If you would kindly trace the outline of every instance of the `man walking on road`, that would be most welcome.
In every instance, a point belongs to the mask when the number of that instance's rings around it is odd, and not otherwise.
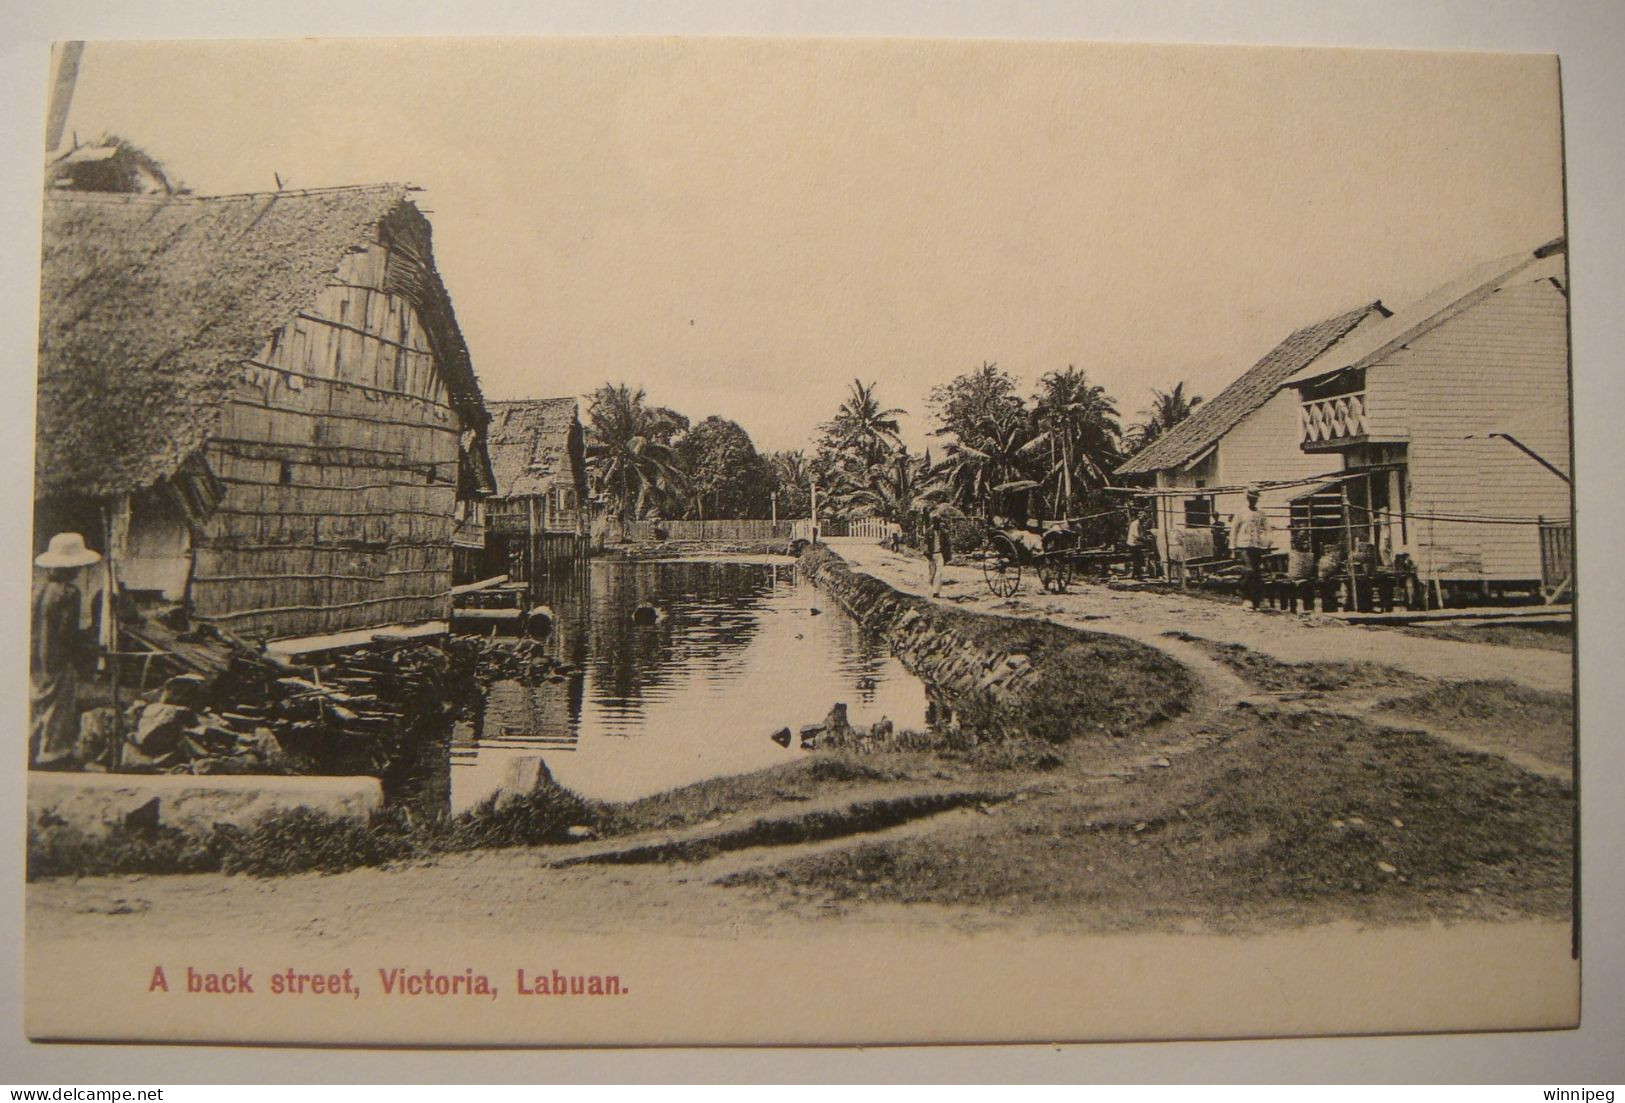
[[[1271,546],[1270,524],[1265,513],[1258,507],[1260,492],[1256,485],[1249,485],[1246,490],[1246,507],[1234,516],[1233,543],[1242,561],[1245,592],[1253,610],[1259,610],[1263,595],[1263,558]]]
[[[940,589],[942,569],[951,557],[951,544],[944,519],[940,512],[933,510],[928,514],[925,547],[928,563],[928,573],[930,588],[930,596],[934,598],[940,596]]]

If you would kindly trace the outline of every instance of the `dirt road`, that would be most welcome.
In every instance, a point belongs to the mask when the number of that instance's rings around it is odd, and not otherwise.
[[[1273,709],[1309,708],[1415,727],[1459,748],[1498,755],[1531,772],[1567,782],[1573,777],[1573,655],[1545,648],[1513,647],[1412,634],[1390,628],[1358,626],[1331,617],[1262,611],[1175,592],[1118,590],[1078,581],[1066,595],[1027,588],[1010,600],[991,594],[977,565],[963,563],[947,567],[940,599],[959,608],[1041,618],[1094,631],[1118,634],[1160,648],[1200,676],[1205,692],[1194,705],[1203,714],[1222,713],[1239,701],[1258,701]],[[880,578],[898,590],[924,596],[928,588],[924,561],[855,541],[837,548],[852,569]]]
[[[1077,581],[1067,595],[1045,593],[1024,580],[1022,593],[1007,601],[991,595],[976,564],[958,563],[946,568],[943,597],[962,607],[1020,615],[1041,615],[1061,622],[1124,635],[1173,650],[1168,633],[1181,632],[1211,640],[1238,643],[1283,662],[1372,663],[1395,667],[1422,677],[1453,681],[1501,677],[1541,691],[1569,693],[1573,684],[1573,657],[1563,653],[1413,636],[1390,629],[1357,626],[1326,616],[1251,611],[1245,607],[1177,593],[1123,591]],[[928,590],[924,560],[892,552],[874,544],[855,542],[835,548],[853,569],[873,575],[906,592],[924,595]],[[1181,650],[1178,657],[1188,660],[1189,652]]]

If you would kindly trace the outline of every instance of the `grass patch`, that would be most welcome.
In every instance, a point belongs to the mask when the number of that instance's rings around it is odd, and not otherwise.
[[[798,814],[760,818],[732,829],[697,838],[658,841],[619,850],[596,852],[559,861],[559,866],[582,863],[625,864],[704,860],[726,852],[759,846],[789,846],[878,831],[957,808],[1002,799],[1003,793],[961,790],[904,794],[854,802],[847,807],[811,810]]]
[[[311,872],[331,873],[454,852],[567,841],[570,826],[595,824],[599,809],[557,785],[546,783],[533,793],[485,802],[460,816],[424,821],[396,808],[382,810],[365,821],[300,809],[272,814],[244,828],[219,824],[205,837],[190,836],[172,827],[116,825],[102,834],[89,834],[64,823],[29,825],[26,879],[114,874],[242,873],[265,877]]]
[[[1501,625],[1473,626],[1469,624],[1449,625],[1409,625],[1400,629],[1405,634],[1423,638],[1487,644],[1507,647],[1551,651],[1572,654],[1574,650],[1574,635],[1572,625]]]
[[[1343,914],[1383,921],[1442,915],[1567,915],[1571,907],[1573,796],[1571,787],[1523,771],[1495,756],[1458,751],[1423,733],[1383,728],[1338,715],[1239,716],[1229,722],[1219,743],[1089,797],[1061,792],[1003,804],[995,814],[931,836],[874,843],[737,875],[727,882],[773,893],[845,901],[856,899],[1055,911],[1069,921],[1103,929],[1184,922],[1241,926],[1267,915],[1314,923]]]
[[[1197,646],[1238,674],[1251,685],[1269,692],[1320,692],[1380,688],[1402,688],[1424,684],[1426,680],[1397,668],[1366,662],[1284,662],[1237,643],[1213,641],[1181,631],[1172,631],[1164,634]]]
[[[716,778],[622,804],[599,806],[596,830],[606,836],[685,827],[703,823],[723,815],[761,810],[788,802],[808,801],[820,794],[877,783],[906,780],[915,776],[919,760],[898,755],[859,755],[851,752],[815,751],[796,763],[737,776]]]
[[[172,828],[161,827],[147,831],[119,826],[102,835],[90,834],[70,825],[57,823],[43,826],[30,825],[27,841],[26,874],[28,881],[51,876],[82,876],[211,872],[220,869],[219,857],[207,842]]]
[[[1575,728],[1572,695],[1532,689],[1501,679],[1444,684],[1413,695],[1385,699],[1379,707],[1424,722],[1482,737],[1487,746],[1525,751],[1556,764],[1572,762]]]

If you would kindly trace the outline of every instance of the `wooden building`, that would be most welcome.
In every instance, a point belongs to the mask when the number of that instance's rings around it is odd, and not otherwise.
[[[1284,482],[1327,472],[1327,458],[1305,453],[1298,445],[1299,404],[1294,394],[1280,390],[1283,382],[1342,342],[1389,317],[1381,302],[1373,302],[1296,330],[1221,392],[1119,467],[1116,473],[1132,485],[1189,493],[1167,493],[1154,497],[1159,555],[1197,559],[1214,554],[1213,521],[1235,512],[1243,502],[1239,488],[1251,483]],[[1262,508],[1283,518],[1293,491],[1266,489],[1260,499]],[[1220,487],[1234,488],[1226,494],[1214,493]]]
[[[496,487],[489,509],[489,569],[529,583],[539,590],[550,573],[574,569],[585,561],[589,511],[584,435],[575,398],[546,398],[490,403],[489,447]]]
[[[1550,598],[1566,591],[1572,576],[1568,308],[1565,243],[1561,240],[1479,266],[1380,323],[1355,333],[1285,380],[1282,388],[1299,409],[1294,438],[1310,465],[1332,461],[1347,474],[1335,483],[1299,492],[1296,520],[1345,512],[1353,541],[1368,542],[1383,558],[1405,552],[1435,595],[1544,590]]]
[[[485,442],[486,412],[468,352],[433,260],[430,225],[401,185],[383,185],[214,197],[53,192],[46,196],[39,359],[35,543],[61,530],[78,531],[109,556],[116,586],[147,603],[182,603],[190,616],[241,637],[274,640],[433,620],[447,616],[455,543],[479,539],[478,502],[494,488]]]

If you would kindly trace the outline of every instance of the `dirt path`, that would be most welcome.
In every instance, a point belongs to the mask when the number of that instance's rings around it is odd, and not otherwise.
[[[1068,594],[1050,594],[1027,587],[1013,599],[999,599],[988,590],[976,565],[948,566],[941,600],[960,608],[1042,618],[1095,631],[1115,633],[1163,650],[1197,674],[1203,685],[1188,726],[1196,729],[1229,711],[1239,702],[1295,712],[1330,711],[1423,730],[1461,749],[1496,754],[1533,773],[1564,781],[1573,779],[1570,739],[1521,735],[1512,715],[1500,731],[1473,730],[1390,711],[1384,705],[1407,686],[1498,680],[1565,697],[1572,692],[1572,656],[1562,652],[1423,637],[1387,629],[1351,625],[1333,618],[1262,612],[1176,593],[1120,591],[1080,581]],[[1214,656],[1214,644],[1238,644],[1276,664],[1373,664],[1380,676],[1333,693],[1271,692],[1252,683]],[[894,553],[873,544],[853,543],[836,548],[852,569],[876,576],[899,590],[923,596],[929,592],[925,564],[918,558]],[[1400,673],[1394,680],[1382,680],[1381,668]]]
[[[1555,651],[1512,648],[1445,639],[1427,639],[1388,629],[1353,625],[1328,617],[1251,611],[1243,607],[1175,593],[1122,591],[1078,581],[1067,595],[1046,594],[1024,576],[1021,594],[1007,602],[990,594],[976,565],[961,563],[947,567],[943,598],[963,608],[1040,616],[1101,631],[1116,633],[1163,648],[1201,672],[1202,665],[1167,636],[1171,631],[1240,644],[1284,662],[1367,662],[1397,667],[1423,677],[1449,681],[1502,678],[1544,691],[1569,693],[1573,684],[1573,656]],[[834,549],[855,570],[872,574],[898,589],[924,596],[928,591],[924,561],[865,543],[842,544]]]
[[[811,900],[804,908],[717,886],[717,879],[781,862],[819,856],[862,842],[902,841],[984,815],[970,808],[951,810],[859,836],[730,851],[699,861],[556,865],[558,858],[579,856],[569,847],[518,848],[449,856],[411,865],[269,879],[213,874],[52,879],[27,886],[27,937],[36,944],[81,939],[207,939],[227,930],[244,939],[287,938],[316,947],[334,939],[357,944],[441,932],[457,939],[499,938],[517,931],[590,934],[607,931],[731,937],[744,932],[759,936],[790,932],[828,917],[830,904]],[[988,921],[977,909],[928,907],[895,911],[873,922],[898,928],[977,927]],[[669,833],[652,833],[645,839],[619,840],[623,847],[670,837]]]

